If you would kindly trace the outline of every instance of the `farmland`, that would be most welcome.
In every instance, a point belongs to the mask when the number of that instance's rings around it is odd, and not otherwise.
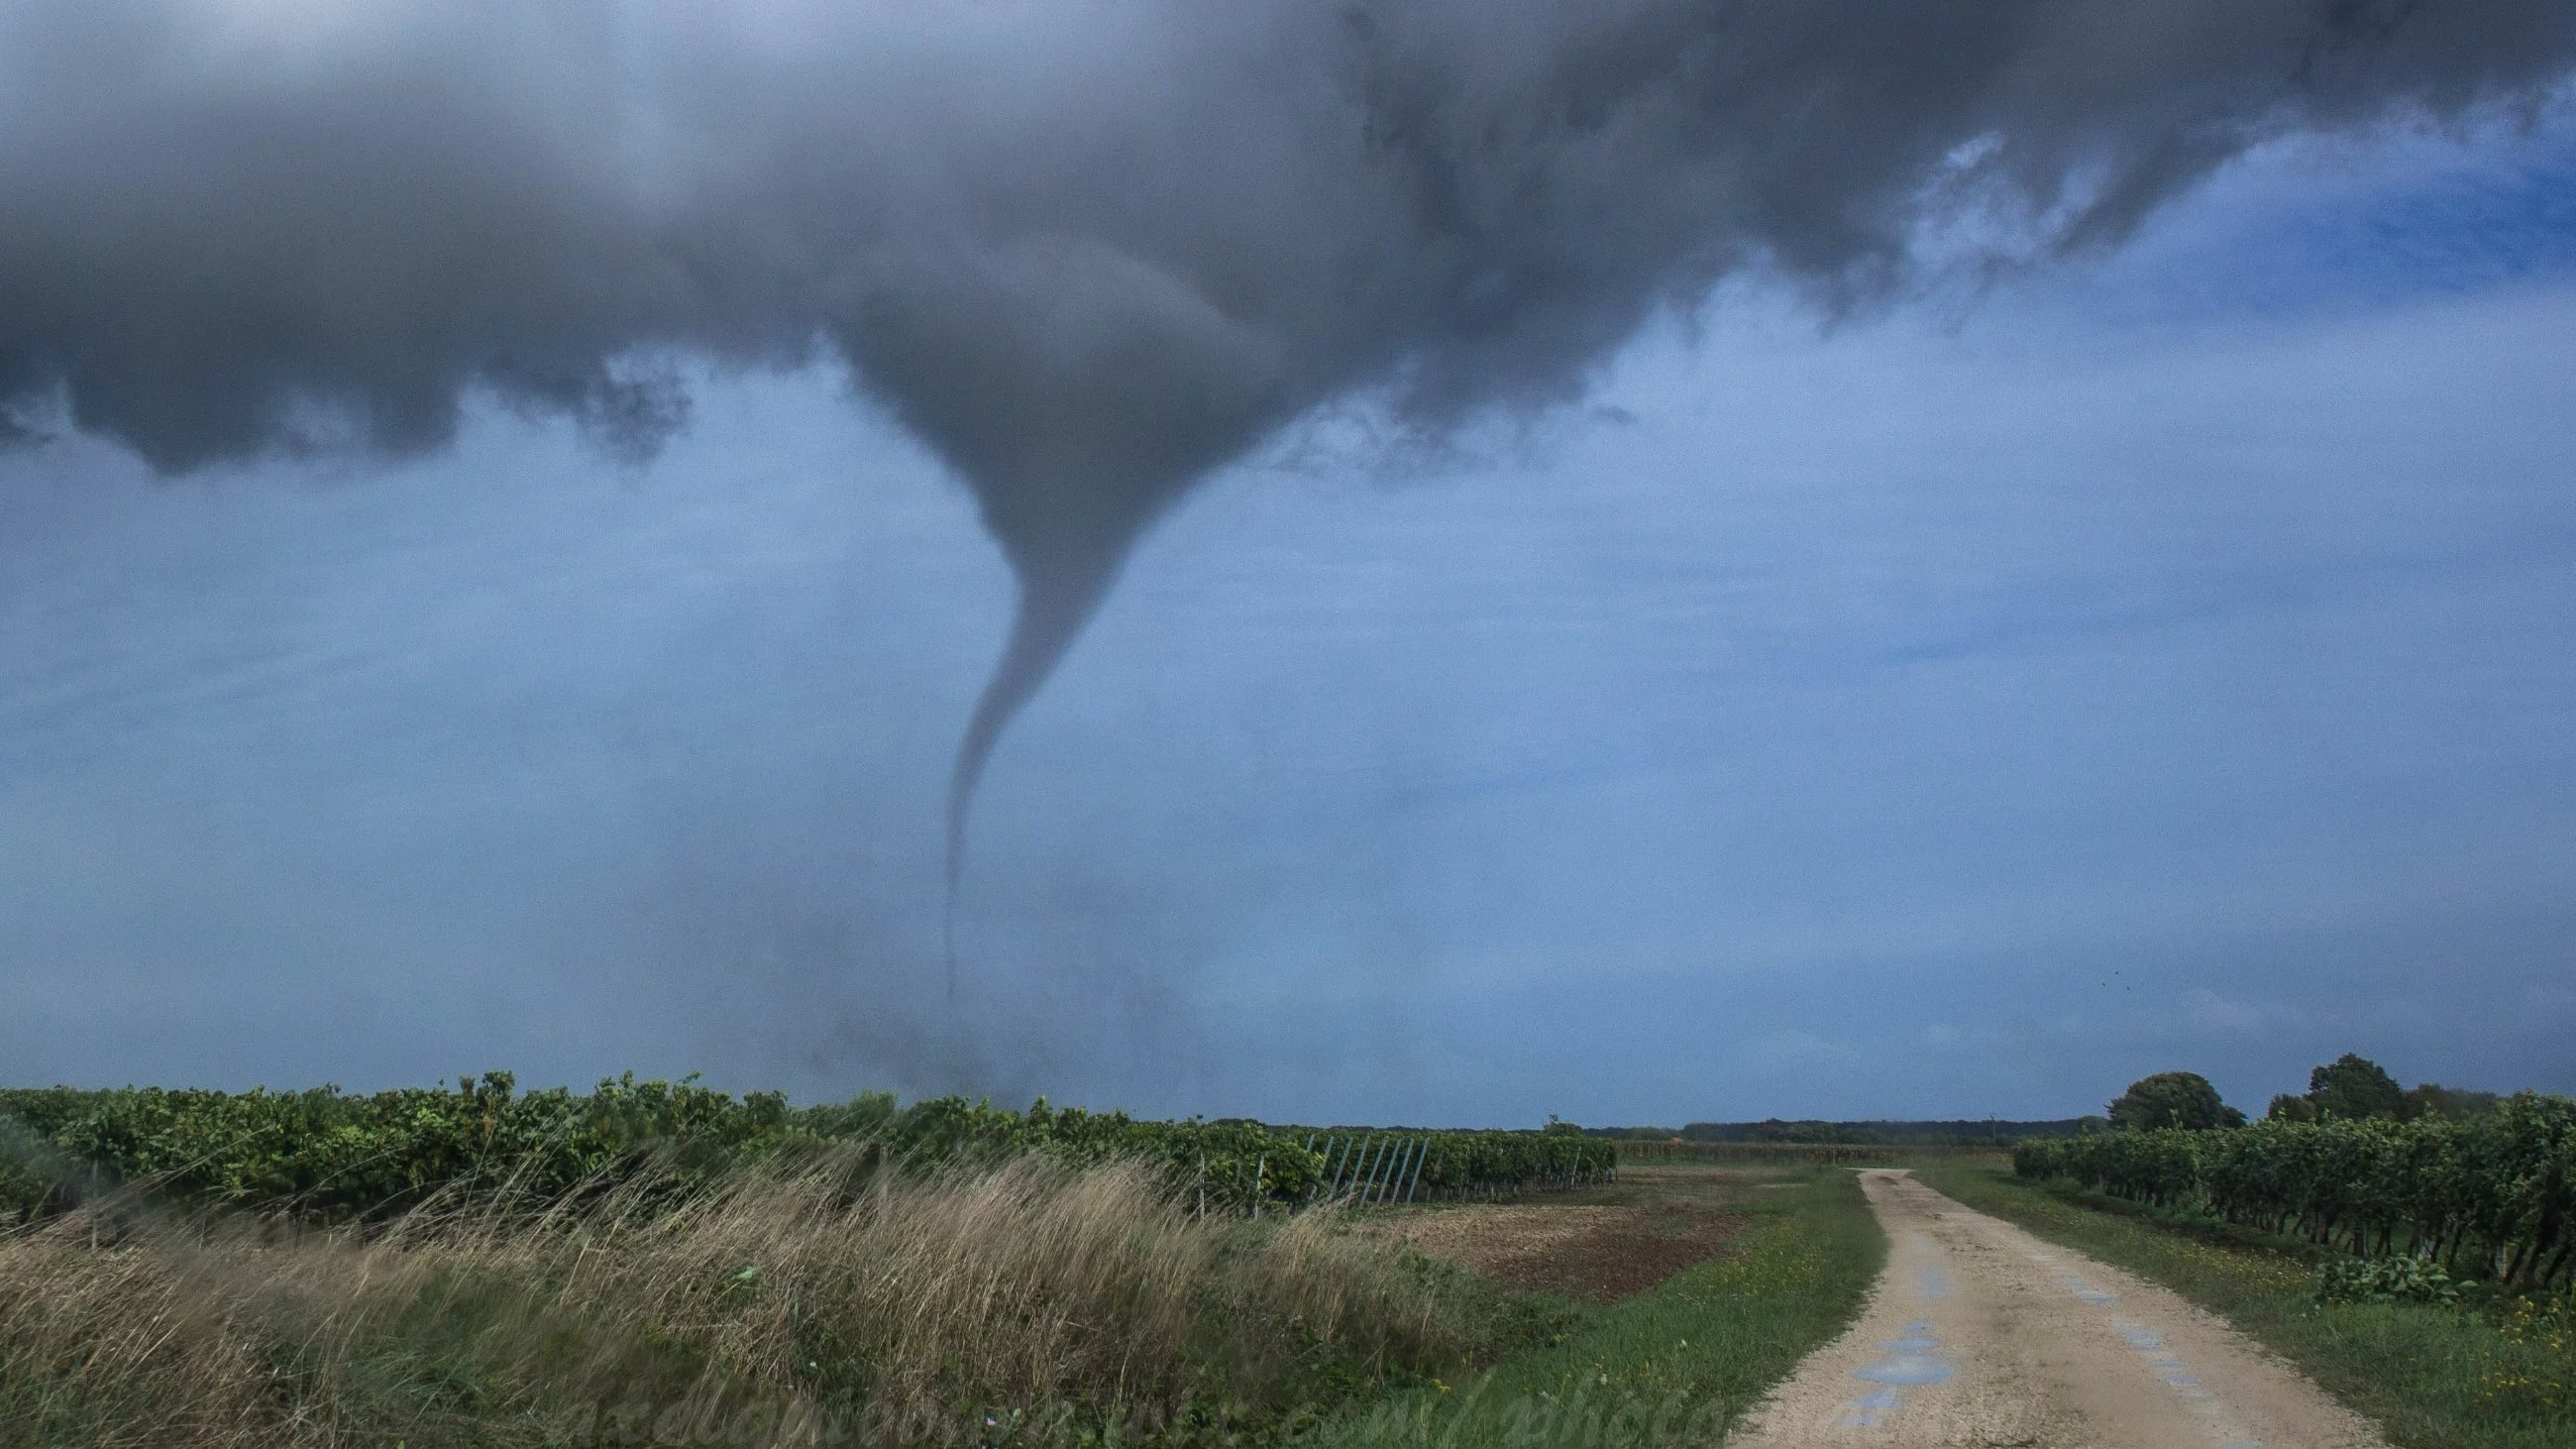
[[[826,1443],[1243,1443],[1312,1435],[1543,1355],[1621,1339],[1635,1307],[1507,1286],[1358,1225],[1453,1201],[1633,1199],[1650,1186],[1616,1183],[1613,1146],[1565,1132],[1462,1132],[1148,1120],[1034,1104],[1022,1112],[951,1098],[900,1106],[885,1096],[806,1108],[679,1083],[614,1079],[587,1093],[528,1091],[497,1073],[438,1088],[386,1093],[18,1090],[0,1098],[8,1227],[0,1233],[0,1445]],[[1808,1169],[1750,1173],[1686,1167],[1696,1203],[1782,1182],[1750,1212],[1701,1212],[1702,1235],[1625,1291],[1644,1290],[1710,1252],[1771,1263],[1739,1292],[1702,1289],[1676,1308],[1714,1358],[1659,1387],[1650,1409],[1689,1387],[1703,1416],[1733,1413],[1831,1329],[1867,1280],[1875,1246],[1847,1188]],[[1805,1280],[1831,1258],[1833,1295]]]
[[[2130,1201],[2165,1209],[2203,1211],[2225,1221],[2370,1258],[2404,1257],[2519,1289],[2564,1289],[2576,1264],[2576,1101],[2526,1092],[2475,1119],[2266,1121],[2226,1130],[2165,1129],[2023,1143],[2015,1152],[2016,1171],[2027,1179],[2064,1179]]]
[[[1610,1174],[1617,1160],[1612,1144],[1569,1134],[1281,1127],[1243,1121],[1154,1121],[1035,1103],[1023,1113],[950,1096],[899,1108],[887,1094],[798,1109],[773,1093],[735,1096],[686,1082],[607,1080],[585,1095],[558,1088],[521,1094],[509,1073],[490,1073],[445,1087],[350,1095],[328,1088],[291,1092],[0,1090],[0,1130],[15,1137],[0,1160],[0,1212],[35,1219],[126,1183],[147,1184],[158,1202],[251,1209],[325,1222],[378,1218],[450,1194],[507,1193],[547,1203],[651,1181],[663,1195],[700,1191],[744,1166],[843,1149],[909,1167],[994,1161],[1033,1152],[1073,1165],[1140,1160],[1203,1211],[1299,1206],[1323,1194],[1408,1195],[1415,1201],[1512,1192],[1532,1183],[1571,1185]]]
[[[2072,1318],[2041,1338],[2096,1332],[2046,1276],[1976,1246],[2020,1229],[2064,1247],[2188,1340],[2167,1288],[2258,1335],[2405,1445],[2538,1449],[2570,1427],[2569,1153],[2576,1103],[2532,1094],[2403,1119],[2290,1115],[2237,1127],[2101,1118],[2001,1153],[1979,1143],[1822,1141],[1272,1124],[870,1094],[822,1105],[632,1077],[535,1092],[498,1072],[433,1088],[378,1092],[0,1091],[0,1446],[813,1444],[1156,1445],[1713,1444],[1750,1422],[1759,1442],[1801,1443],[1798,1413],[1849,1416],[1844,1326],[1921,1318],[1994,1374],[2036,1384],[1992,1326]],[[1943,1240],[1947,1277],[1978,1314],[1874,1297],[1888,1211],[1915,1214],[1906,1252]],[[2017,1433],[2079,1408],[1922,1390],[1915,1413]],[[2336,1409],[2246,1391],[2240,1406],[2315,1427]],[[2205,1373],[2261,1377],[2204,1333]]]

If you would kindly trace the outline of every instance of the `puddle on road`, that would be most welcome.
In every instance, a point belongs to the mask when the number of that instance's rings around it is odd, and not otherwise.
[[[2057,1274],[2057,1280],[2076,1300],[2099,1306],[2116,1301],[2116,1295],[2093,1288],[2084,1277],[2070,1272]]]
[[[1884,1426],[1888,1415],[1904,1404],[1904,1388],[1948,1383],[1954,1370],[1942,1356],[1934,1322],[1928,1315],[1900,1325],[1904,1337],[1879,1343],[1888,1353],[1875,1362],[1853,1372],[1853,1377],[1885,1386],[1846,1401],[1841,1425],[1849,1427],[1875,1428]],[[1949,1274],[1937,1265],[1926,1265],[1917,1276],[1917,1297],[1926,1304],[1950,1297],[1954,1290]],[[1915,1233],[1914,1240],[1930,1249],[1930,1241]]]
[[[1935,1353],[1895,1354],[1865,1368],[1853,1372],[1855,1377],[1878,1383],[1909,1386],[1944,1383],[1952,1377],[1951,1367]]]
[[[2112,1326],[2120,1338],[2139,1355],[2143,1366],[2191,1407],[2208,1428],[2218,1449],[2263,1449],[2259,1440],[2243,1435],[2210,1391],[2200,1386],[2200,1377],[2181,1356],[2170,1350],[2162,1331],[2122,1318],[2114,1318]]]

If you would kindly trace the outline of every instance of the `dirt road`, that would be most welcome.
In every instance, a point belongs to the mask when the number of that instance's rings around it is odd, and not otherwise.
[[[2376,1430],[2274,1356],[2172,1293],[1969,1209],[1891,1169],[1863,1173],[1864,1187],[1891,1243],[1888,1267],[1855,1329],[1808,1360],[1765,1404],[1729,1449],[1805,1449],[1809,1446],[2025,1446],[2029,1449],[2386,1449]]]

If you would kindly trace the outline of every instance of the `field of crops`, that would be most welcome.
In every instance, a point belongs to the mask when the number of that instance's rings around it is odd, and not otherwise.
[[[162,1090],[0,1090],[0,1221],[44,1216],[121,1186],[147,1187],[163,1202],[244,1207],[334,1222],[397,1213],[438,1193],[509,1193],[544,1202],[627,1186],[641,1173],[681,1195],[746,1162],[849,1146],[913,1166],[996,1159],[1033,1149],[1080,1165],[1124,1157],[1148,1162],[1193,1205],[1213,1212],[1299,1205],[1328,1197],[1358,1205],[1493,1193],[1593,1180],[1616,1170],[1612,1143],[1556,1133],[1281,1127],[1246,1121],[1156,1121],[1035,1104],[1023,1113],[950,1096],[901,1107],[887,1093],[799,1109],[774,1093],[729,1094],[687,1082],[605,1080],[589,1094],[556,1089],[519,1093],[509,1073],[491,1073],[444,1087],[352,1095],[328,1087],[299,1092]]]
[[[2118,1197],[2167,1208],[2207,1212],[2225,1220],[2370,1256],[2406,1254],[2440,1263],[2452,1274],[2489,1279],[2525,1289],[2576,1288],[2576,1099],[2527,1092],[2504,1101],[2493,1113],[2465,1120],[2263,1121],[2239,1128],[2108,1132],[2084,1137],[2026,1141],[2015,1149],[2015,1171],[2024,1178],[2065,1178]]]
[[[1751,1166],[1793,1165],[1890,1166],[1920,1161],[2000,1161],[2010,1144],[1981,1145],[1927,1144],[1808,1143],[1694,1140],[1664,1141],[1618,1139],[1616,1143],[1622,1163],[1702,1163]]]

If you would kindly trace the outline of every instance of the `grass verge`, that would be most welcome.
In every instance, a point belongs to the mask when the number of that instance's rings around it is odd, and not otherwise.
[[[174,1449],[722,1444],[755,1446],[1147,1443],[1177,1445],[1275,1439],[1353,1401],[1452,1374],[1529,1339],[1539,1318],[1498,1288],[1347,1229],[1329,1213],[1252,1221],[1192,1216],[1143,1168],[1121,1162],[1082,1171],[1034,1158],[918,1179],[852,1174],[834,1161],[748,1172],[678,1205],[627,1203],[417,1213],[383,1231],[298,1231],[244,1217],[58,1219],[0,1234],[0,1449],[114,1445]]]
[[[1407,1390],[1320,1428],[1299,1443],[1321,1449],[1391,1449],[1395,1446],[1508,1447],[1711,1445],[1774,1384],[1852,1320],[1885,1260],[1886,1243],[1850,1170],[1808,1168],[1800,1181],[1759,1195],[1743,1209],[1757,1216],[1728,1254],[1685,1271],[1651,1291],[1570,1315],[1554,1341],[1460,1380]]]
[[[2564,1303],[2552,1311],[2518,1301],[2463,1308],[2421,1303],[2319,1303],[2312,1255],[2301,1246],[2218,1225],[2154,1214],[2013,1178],[2008,1169],[1926,1164],[1914,1176],[1966,1205],[2164,1285],[2212,1311],[2291,1361],[2337,1397],[2380,1423],[2392,1443],[2406,1449],[2565,1449],[2576,1440],[2576,1329]]]

